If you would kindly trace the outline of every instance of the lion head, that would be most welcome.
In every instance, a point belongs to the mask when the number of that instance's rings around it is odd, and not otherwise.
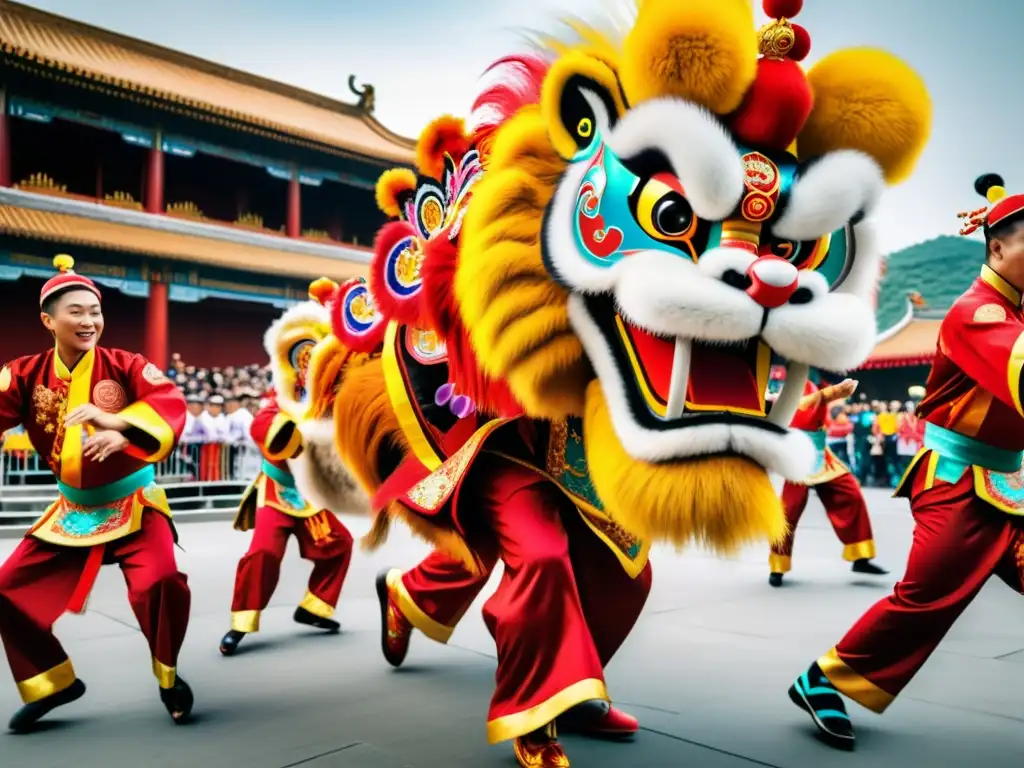
[[[530,415],[553,419],[583,415],[588,461],[596,489],[610,512],[641,532],[682,542],[695,536],[727,548],[746,535],[779,534],[782,524],[766,470],[797,481],[811,472],[815,453],[807,437],[789,429],[810,366],[839,371],[863,362],[876,341],[872,296],[881,265],[869,218],[885,187],[909,175],[930,131],[931,105],[924,83],[908,66],[885,52],[863,48],[832,53],[805,73],[799,63],[811,46],[807,31],[782,17],[757,31],[748,0],[639,0],[634,17],[615,35],[576,22],[579,41],[554,43],[538,100],[523,106],[496,130],[486,170],[463,222],[455,293],[485,371],[505,379]],[[786,366],[788,384],[772,407],[765,401],[772,362]]]

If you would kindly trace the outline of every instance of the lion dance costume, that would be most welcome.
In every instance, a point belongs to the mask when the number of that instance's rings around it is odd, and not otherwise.
[[[331,304],[336,354],[344,355],[387,327],[381,358],[341,369],[334,409],[339,457],[373,497],[375,543],[381,542],[389,520],[401,519],[467,572],[484,574],[497,559],[505,561],[504,578],[483,611],[498,650],[498,677],[487,728],[492,741],[510,739],[522,766],[566,766],[569,762],[549,725],[575,704],[606,697],[602,670],[637,618],[650,585],[649,542],[701,543],[727,553],[751,541],[783,538],[786,522],[767,472],[798,482],[813,472],[816,450],[807,435],[790,428],[811,366],[834,371],[857,366],[871,352],[875,337],[872,297],[882,262],[866,218],[886,185],[908,174],[927,134],[930,101],[917,76],[887,54],[867,49],[834,54],[805,75],[797,62],[809,49],[807,32],[780,19],[759,33],[747,0],[644,0],[623,29],[575,24],[576,40],[549,40],[542,58],[510,57],[496,64],[467,131],[483,167],[461,207],[426,206],[443,231],[413,239],[395,253],[395,285],[383,285],[376,266],[369,285],[344,285]],[[444,638],[459,613],[442,614],[414,596],[416,581],[394,572],[384,583],[387,612]],[[408,373],[421,320],[445,342],[448,379],[416,390]],[[419,320],[398,319],[390,290],[417,281],[408,248],[421,248]],[[787,367],[787,382],[769,415],[765,397],[773,357]],[[468,399],[476,424],[433,426],[423,408],[449,409],[460,423]],[[421,178],[414,189],[383,200],[416,221]],[[377,255],[389,250],[382,231]]]
[[[860,487],[849,468],[826,446],[826,426],[830,406],[838,400],[836,393],[839,385],[824,385],[808,380],[797,412],[791,426],[807,433],[815,444],[817,458],[813,473],[800,482],[785,481],[781,497],[789,528],[785,538],[773,545],[769,557],[770,574],[769,583],[775,587],[781,586],[784,573],[790,572],[795,531],[806,507],[811,487],[815,490],[824,507],[827,516],[843,546],[843,558],[852,563],[853,573],[884,575],[886,571],[871,561],[876,553],[869,513]],[[783,382],[783,376],[773,373],[770,391]],[[820,378],[812,371],[812,378]]]
[[[310,299],[291,308],[267,330],[263,343],[270,358],[273,390],[265,398],[249,430],[263,457],[261,471],[243,495],[233,527],[242,531],[254,530],[250,548],[238,564],[232,607],[231,628],[221,641],[220,650],[226,657],[234,654],[245,635],[259,630],[261,614],[275,591],[289,536],[296,536],[301,556],[314,564],[307,591],[294,614],[295,622],[336,633],[340,624],[332,619],[351,560],[353,537],[332,511],[355,500],[355,486],[347,477],[337,478],[337,471],[322,470],[322,454],[333,458],[333,431],[305,418],[309,405],[307,382],[317,346],[330,332],[330,316],[322,302],[338,288],[333,282],[322,279],[310,286]]]
[[[996,575],[1016,592],[1024,592],[1024,396],[1024,317],[1021,288],[1010,284],[998,272],[998,259],[991,257],[971,287],[956,300],[941,323],[935,359],[917,413],[926,421],[924,445],[902,478],[895,495],[909,498],[916,525],[905,574],[890,596],[873,605],[837,644],[799,677],[790,690],[791,700],[810,714],[819,729],[833,746],[852,750],[855,735],[840,693],[881,714],[913,678],[991,576]],[[988,244],[1024,228],[1024,194],[1008,195],[999,176],[990,173],[978,179],[975,188],[991,205],[961,215],[968,220],[962,235],[982,229]]]

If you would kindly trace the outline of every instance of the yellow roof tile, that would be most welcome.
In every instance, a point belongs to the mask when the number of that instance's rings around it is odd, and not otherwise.
[[[4,53],[77,76],[296,137],[386,161],[412,163],[414,141],[389,132],[368,113],[360,108],[142,41],[4,0],[0,0],[0,48]]]

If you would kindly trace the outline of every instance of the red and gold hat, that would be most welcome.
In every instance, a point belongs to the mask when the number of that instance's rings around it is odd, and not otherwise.
[[[958,218],[966,220],[964,227],[960,230],[960,235],[969,235],[980,228],[989,229],[1018,216],[1024,216],[1024,194],[1008,195],[1004,180],[998,174],[990,173],[979,177],[975,182],[975,191],[987,199],[990,205],[973,210],[959,213]]]
[[[74,288],[91,291],[98,299],[101,299],[101,294],[97,286],[88,278],[74,272],[74,259],[68,254],[59,254],[53,258],[53,266],[59,270],[59,274],[49,279],[43,286],[40,296],[40,307],[44,304],[47,299],[62,291]]]

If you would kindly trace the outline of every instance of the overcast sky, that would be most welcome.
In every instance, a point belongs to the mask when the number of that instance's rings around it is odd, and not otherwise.
[[[376,87],[376,117],[396,132],[414,137],[426,121],[443,112],[465,114],[472,100],[477,77],[492,59],[518,48],[517,28],[545,29],[563,13],[592,13],[601,0],[204,0],[28,0],[34,6],[341,99],[352,100],[346,84],[350,74]],[[808,28],[813,39],[809,64],[824,54],[848,46],[873,45],[889,49],[915,66],[928,83],[936,106],[933,138],[913,179],[891,191],[878,220],[886,249],[891,251],[938,235],[957,233],[957,212],[980,203],[972,188],[974,177],[990,170],[1004,175],[1010,189],[1024,191],[1024,154],[1021,150],[1024,50],[1018,40],[1024,28],[1024,0],[807,0],[798,21]]]

